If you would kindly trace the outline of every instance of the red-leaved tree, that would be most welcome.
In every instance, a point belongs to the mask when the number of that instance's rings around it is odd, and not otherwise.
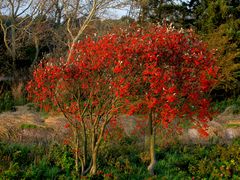
[[[207,122],[211,117],[209,102],[206,98],[206,95],[214,84],[218,69],[215,65],[215,60],[212,53],[207,50],[207,46],[198,39],[192,31],[178,31],[170,27],[150,26],[143,29],[135,26],[128,29],[104,36],[95,41],[91,39],[87,39],[74,45],[71,55],[67,63],[65,59],[56,60],[52,59],[41,63],[34,72],[33,79],[28,85],[27,89],[31,98],[43,108],[58,107],[58,110],[63,113],[68,121],[73,133],[73,138],[72,143],[75,153],[75,165],[77,173],[79,168],[79,159],[81,164],[81,174],[85,174],[90,170],[91,174],[96,173],[97,166],[96,162],[98,150],[102,139],[108,128],[109,123],[115,124],[117,112],[132,114],[137,113],[145,115],[145,120],[148,124],[149,134],[149,149],[151,160],[148,170],[153,175],[156,161],[155,156],[155,143],[156,131],[163,128],[174,127],[176,131],[181,131],[181,124],[184,122],[190,122],[202,135],[206,135]]]
[[[87,39],[74,45],[71,56],[66,63],[66,59],[50,59],[46,61],[42,61],[33,73],[33,78],[28,84],[27,89],[29,93],[29,97],[42,108],[49,110],[50,108],[54,108],[63,113],[69,123],[65,127],[71,128],[72,136],[70,143],[75,154],[75,164],[76,172],[78,173],[81,167],[81,175],[85,175],[90,171],[91,174],[95,174],[97,169],[97,156],[99,147],[103,137],[109,123],[114,127],[116,119],[115,118],[117,107],[118,98],[113,90],[111,86],[115,74],[112,70],[115,65],[113,60],[115,56],[115,51],[111,49],[117,44],[116,42],[117,38],[113,35],[107,35],[96,42],[91,39]]]
[[[207,49],[207,45],[200,41],[192,31],[179,31],[169,26],[160,27],[154,26],[143,29],[136,28],[121,32],[122,41],[124,42],[117,52],[119,58],[114,70],[116,76],[113,87],[117,90],[116,95],[121,98],[125,105],[125,112],[131,115],[135,113],[145,115],[145,119],[148,125],[149,149],[151,162],[148,168],[150,174],[154,174],[154,167],[156,163],[154,146],[155,144],[156,131],[170,127],[172,128],[172,131],[181,132],[181,125],[187,123],[198,130],[201,135],[207,136],[206,127],[207,129],[207,123],[211,118],[212,114],[210,110],[210,103],[207,97],[208,92],[210,91],[216,81],[218,70],[215,59],[212,52]]]

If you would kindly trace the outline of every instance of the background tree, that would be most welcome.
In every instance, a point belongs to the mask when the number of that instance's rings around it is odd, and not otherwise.
[[[4,1],[1,1],[0,14],[0,23],[1,27],[4,37],[4,45],[6,46],[7,50],[11,57],[12,58],[11,67],[13,71],[16,69],[16,63],[18,52],[21,46],[22,38],[26,33],[31,25],[33,21],[34,17],[40,8],[43,2],[44,1],[38,1],[38,2],[31,0],[32,1],[18,0],[8,0]]]
[[[206,0],[202,1],[191,1],[190,3],[195,21],[194,25],[198,31],[209,44],[211,48],[217,48],[219,57],[218,62],[221,68],[222,76],[219,83],[213,93],[214,94],[219,97],[219,95],[226,96],[233,96],[237,97],[239,95],[240,83],[240,66],[239,62],[240,54],[240,38],[239,34],[240,24],[240,10],[239,12],[240,2],[238,1],[229,1],[217,0],[211,1]]]
[[[201,1],[197,0],[183,1],[181,2],[173,1],[146,0],[144,1],[137,1],[140,8],[140,14],[139,19],[140,21],[160,23],[169,20],[176,27],[190,27],[195,29],[202,37],[205,41],[209,43],[210,48],[214,48],[218,49],[217,53],[219,56],[218,62],[222,73],[221,80],[217,86],[213,89],[212,94],[215,99],[219,99],[223,97],[230,97],[232,96],[237,97],[239,94],[239,84],[240,86],[239,77],[239,30],[239,1],[209,0],[203,0]]]
[[[139,8],[139,15],[138,20],[141,22],[149,22],[162,23],[164,20],[173,23],[178,26],[184,24],[185,17],[187,16],[187,8],[181,4],[175,1],[171,0],[138,0],[140,1],[135,1],[135,4],[137,4]]]

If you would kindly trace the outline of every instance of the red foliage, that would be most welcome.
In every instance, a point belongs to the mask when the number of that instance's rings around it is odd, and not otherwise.
[[[196,125],[202,135],[206,135],[205,129],[207,121],[211,119],[210,102],[206,99],[206,95],[211,89],[216,82],[216,78],[218,74],[218,68],[212,52],[208,50],[206,44],[200,41],[194,33],[190,31],[186,32],[180,32],[171,28],[154,26],[146,29],[135,28],[128,31],[122,31],[119,36],[121,44],[118,43],[116,48],[112,47],[118,58],[118,62],[114,69],[116,76],[114,86],[116,93],[125,103],[125,108],[130,115],[135,113],[148,114],[151,109],[154,113],[154,125],[161,125],[166,128],[172,121],[176,126],[180,125],[183,121],[189,121]]]
[[[114,73],[112,70],[114,66],[114,61],[111,60],[114,58],[114,51],[109,51],[115,42],[114,37],[115,36],[109,35],[99,40],[97,44],[94,40],[87,39],[83,42],[76,44],[71,58],[67,63],[62,59],[52,59],[41,62],[34,72],[33,76],[33,80],[28,83],[27,89],[29,93],[29,97],[36,103],[38,103],[40,107],[49,109],[49,104],[53,107],[58,106],[58,110],[66,114],[73,122],[77,120],[81,121],[83,117],[82,114],[89,115],[90,108],[94,113],[95,116],[104,113],[111,113],[110,110],[115,110],[114,105],[114,99],[117,99],[114,95],[115,91],[112,90],[111,85]],[[123,93],[125,88],[123,88],[121,93]]]
[[[215,60],[212,53],[207,50],[207,46],[196,37],[194,33],[190,32],[180,32],[171,28],[165,27],[153,26],[146,29],[141,29],[133,26],[130,30],[121,30],[117,33],[107,35],[96,41],[89,38],[76,44],[69,62],[65,63],[63,59],[57,60],[51,59],[46,62],[42,62],[34,72],[33,80],[28,84],[27,89],[31,98],[42,107],[49,109],[49,105],[55,106],[58,105],[60,111],[67,113],[71,120],[83,121],[81,114],[85,112],[86,108],[94,110],[94,115],[99,114],[116,113],[120,105],[125,105],[122,109],[124,113],[132,114],[136,113],[147,114],[151,109],[154,110],[154,124],[160,124],[166,127],[173,121],[178,125],[183,121],[188,120],[205,124],[207,120],[211,118],[209,103],[205,96],[215,82],[218,70],[215,64]]]

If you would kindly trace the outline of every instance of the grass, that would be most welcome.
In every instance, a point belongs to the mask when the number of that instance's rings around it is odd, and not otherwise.
[[[235,128],[240,127],[240,124],[226,124],[225,127],[230,128]]]
[[[213,109],[217,111],[224,112],[225,109],[230,106],[232,107],[233,114],[239,114],[240,112],[240,96],[237,96],[239,97],[227,99],[222,101],[217,101],[212,103]]]
[[[38,128],[38,126],[33,124],[22,124],[21,127],[21,129],[34,129]]]
[[[157,164],[155,170],[156,175],[152,177],[148,174],[147,167],[149,163],[148,152],[144,153],[144,149],[141,148],[134,139],[125,138],[116,143],[112,144],[104,143],[104,147],[101,149],[98,160],[98,170],[97,175],[85,177],[88,179],[143,179],[190,179],[194,178],[197,179],[240,179],[240,150],[240,139],[228,145],[222,145],[218,144],[205,146],[201,145],[184,145],[178,144],[163,148],[156,148]],[[74,174],[74,159],[71,149],[67,146],[59,144],[47,144],[43,146],[31,144],[27,145],[0,142],[0,172],[0,179],[72,179],[76,178]]]

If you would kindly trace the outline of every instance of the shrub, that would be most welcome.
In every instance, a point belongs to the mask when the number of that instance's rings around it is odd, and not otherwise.
[[[235,114],[239,114],[240,112],[240,96],[239,96],[235,98],[231,98],[220,101],[213,102],[212,104],[214,109],[219,111],[222,112],[228,107],[231,106],[232,108],[232,113]]]
[[[4,179],[53,179],[57,177],[64,179],[71,177],[76,177],[73,172],[73,167],[74,161],[70,151],[66,146],[61,146],[58,144],[52,144],[46,147],[42,146],[34,145],[9,144],[1,142],[0,145],[0,158],[4,162],[0,161],[0,176]]]
[[[12,95],[11,92],[7,92],[3,93],[0,97],[0,113],[4,111],[6,111],[11,110],[14,105],[14,100]]]

